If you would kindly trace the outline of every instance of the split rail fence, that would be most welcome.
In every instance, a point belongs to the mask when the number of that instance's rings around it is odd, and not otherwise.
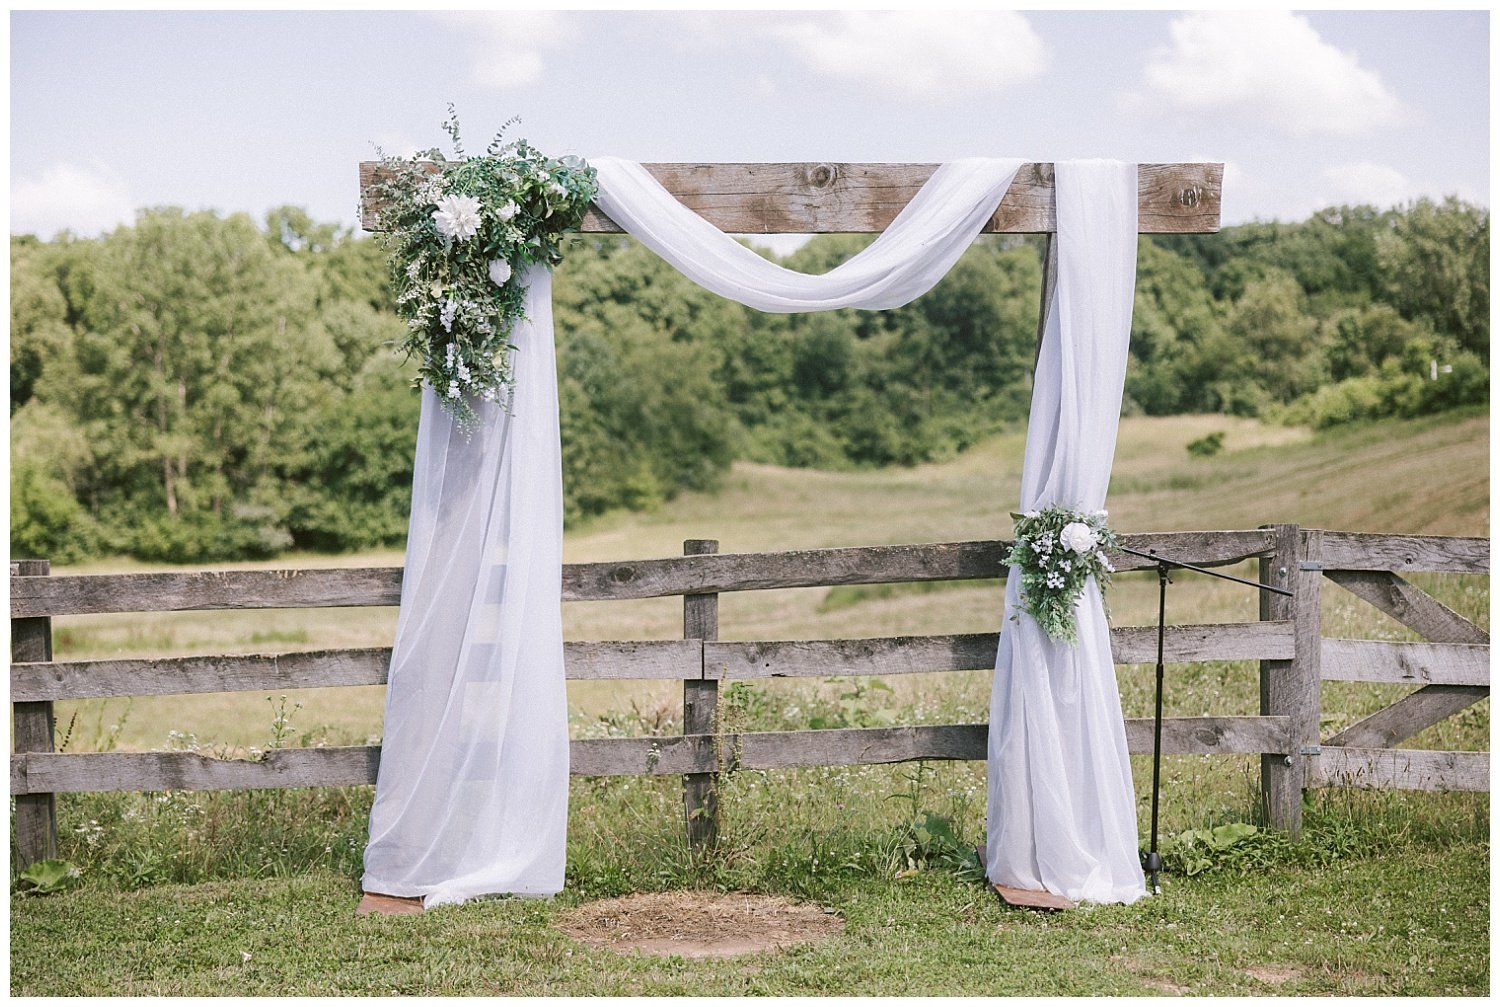
[[[1294,832],[1300,828],[1302,788],[1327,786],[1488,791],[1488,753],[1405,750],[1394,745],[1489,695],[1488,634],[1400,576],[1404,572],[1489,573],[1487,539],[1348,533],[1275,525],[1253,530],[1128,535],[1124,544],[1167,558],[1212,567],[1257,560],[1261,581],[1292,590],[1291,598],[1266,595],[1257,622],[1169,626],[1164,640],[1167,663],[1259,660],[1261,705],[1256,715],[1167,718],[1162,736],[1167,753],[1259,753],[1265,821]],[[1007,542],[989,541],[719,555],[714,541],[692,540],[681,558],[565,565],[563,600],[594,601],[683,596],[683,640],[568,642],[564,650],[569,680],[666,679],[684,682],[682,736],[575,740],[570,744],[573,775],[683,775],[687,835],[693,844],[712,842],[716,832],[715,774],[722,771],[986,758],[985,723],[726,734],[716,730],[719,683],[784,677],[867,676],[993,668],[996,633],[833,640],[719,641],[717,600],[721,592],[1003,577]],[[54,752],[54,702],[87,698],[278,690],[385,683],[390,650],[377,648],[256,655],[53,662],[51,618],[86,614],[397,605],[401,568],[263,570],[50,577],[45,560],[11,564],[13,751],[11,765],[17,865],[56,855],[55,794],[84,792],[249,789],[366,785],[374,782],[381,750],[373,746],[273,750],[254,761],[216,759],[190,752]],[[1325,639],[1321,634],[1321,594],[1325,580],[1346,589],[1424,637],[1426,642]],[[1409,684],[1416,691],[1330,738],[1319,738],[1321,682],[1332,679]],[[1155,662],[1155,626],[1113,628],[1114,659],[1123,665]],[[1137,754],[1151,749],[1151,721],[1126,720],[1129,748]],[[1119,570],[1154,569],[1151,561],[1122,555]]]

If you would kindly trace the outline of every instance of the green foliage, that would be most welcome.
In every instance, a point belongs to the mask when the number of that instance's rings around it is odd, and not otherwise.
[[[408,323],[401,349],[419,362],[420,378],[465,427],[477,422],[474,401],[496,401],[511,381],[512,331],[526,315],[527,272],[533,265],[550,269],[561,262],[564,236],[577,228],[598,186],[593,169],[576,158],[550,159],[524,140],[502,143],[504,126],[481,157],[466,158],[461,144],[459,122],[451,104],[445,128],[451,136],[458,161],[449,162],[438,149],[423,150],[408,160],[382,156],[383,179],[371,188],[379,201],[380,244],[388,250],[397,306]]]
[[[100,546],[98,528],[87,512],[62,482],[44,472],[35,463],[12,464],[10,491],[10,555],[12,559],[49,559],[57,563],[76,562],[97,555]]]
[[[12,549],[67,562],[120,550],[143,558],[196,562],[268,555],[290,544],[327,551],[397,545],[405,533],[418,402],[390,351],[408,337],[378,244],[291,207],[274,208],[260,227],[246,217],[154,209],[99,240],[11,238]],[[714,490],[734,459],[839,471],[946,459],[1027,416],[1040,282],[1039,243],[1032,237],[982,236],[931,293],[895,311],[776,315],[752,311],[702,290],[631,239],[593,235],[575,242],[554,278],[567,520],[572,523],[619,508],[651,509],[685,490]],[[1124,410],[1156,416],[1212,411],[1323,427],[1484,406],[1488,395],[1488,211],[1452,199],[1385,212],[1365,207],[1331,207],[1302,222],[1242,224],[1212,235],[1142,236],[1138,251],[1136,296]],[[870,244],[868,235],[822,235],[785,258],[792,269],[824,272]]]
[[[79,882],[82,873],[79,867],[67,861],[55,859],[48,859],[34,863],[17,875],[17,889],[24,895],[50,895],[74,886]]]
[[[1224,446],[1225,433],[1221,431],[1215,431],[1188,443],[1186,449],[1191,457],[1211,457],[1220,453]]]
[[[1082,512],[1057,504],[1023,514],[1012,514],[1015,526],[1013,546],[1003,562],[1020,568],[1020,609],[1031,616],[1050,639],[1077,643],[1076,607],[1087,582],[1092,578],[1102,592],[1107,589],[1114,569],[1104,552],[1117,547],[1116,537],[1106,523],[1106,511]]]

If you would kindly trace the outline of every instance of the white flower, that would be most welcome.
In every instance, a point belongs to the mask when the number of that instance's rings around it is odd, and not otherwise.
[[[1039,512],[1035,510],[1030,510],[1023,513],[1023,517],[1029,519],[1034,519],[1039,516]]]
[[[519,208],[514,201],[509,201],[495,211],[495,217],[502,222],[508,222],[519,212]]]
[[[567,197],[567,191],[565,187],[554,181],[548,187],[548,192],[559,199]]]
[[[509,263],[503,259],[496,259],[489,263],[488,272],[490,279],[498,286],[502,286],[512,277],[512,269]]]
[[[459,306],[455,300],[449,299],[444,299],[440,314],[440,322],[445,330],[451,332],[453,322]]]
[[[439,231],[445,236],[462,241],[474,236],[479,231],[481,202],[474,196],[448,196],[438,201],[437,207],[432,216]]]
[[[1063,528],[1061,534],[1061,541],[1063,546],[1080,555],[1092,550],[1098,543],[1098,537],[1096,532],[1086,524],[1079,522],[1073,522]]]
[[[446,398],[455,399],[459,397],[459,387],[456,381],[450,381],[447,391]]]
[[[1104,509],[1102,509],[1091,512],[1090,516],[1097,518],[1101,520],[1106,520],[1108,517],[1108,511]]]
[[[451,368],[455,361],[456,345],[451,343],[446,346],[445,359],[446,365]]]

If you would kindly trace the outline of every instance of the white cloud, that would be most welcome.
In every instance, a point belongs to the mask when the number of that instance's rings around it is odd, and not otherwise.
[[[471,53],[471,81],[478,86],[499,90],[529,85],[543,79],[546,52],[564,46],[575,35],[575,24],[567,14],[555,11],[537,10],[521,11],[453,11],[437,14],[439,18],[468,36]]]
[[[1354,135],[1403,122],[1408,111],[1372,71],[1363,68],[1353,53],[1342,51],[1323,40],[1305,17],[1287,12],[1198,12],[1178,16],[1170,25],[1171,44],[1154,52],[1144,71],[1144,90],[1127,96],[1127,105],[1140,112],[1167,115],[1183,112],[1232,117],[1242,122],[1282,129],[1298,136],[1319,134]]]
[[[786,43],[793,53],[814,70],[891,96],[927,98],[996,91],[1042,74],[1049,60],[1048,49],[1023,15],[1015,12],[849,11],[780,19],[765,26],[767,34]]]
[[[1391,167],[1367,162],[1331,166],[1321,173],[1331,193],[1324,202],[1328,204],[1369,204],[1382,208],[1387,208],[1411,201],[1428,194],[1399,171]]]
[[[38,176],[13,178],[11,189],[11,234],[30,233],[49,240],[62,230],[68,230],[81,237],[98,235],[120,224],[133,221],[135,207],[128,188],[124,181],[107,168],[85,169],[66,163],[49,167]]]

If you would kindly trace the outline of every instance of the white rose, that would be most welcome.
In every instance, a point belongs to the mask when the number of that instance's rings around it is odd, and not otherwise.
[[[514,201],[509,201],[495,211],[495,215],[498,220],[502,222],[508,222],[519,212],[519,208]]]
[[[567,191],[565,187],[554,181],[548,185],[549,194],[559,199],[567,197]]]
[[[489,263],[488,272],[490,279],[498,286],[502,286],[512,277],[512,269],[507,260],[497,258]]]
[[[1060,537],[1063,546],[1080,555],[1092,550],[1098,543],[1098,537],[1092,528],[1082,522],[1074,522],[1067,525],[1062,529]]]
[[[448,196],[437,202],[437,207],[432,216],[439,231],[445,236],[462,241],[474,236],[479,231],[481,202],[474,196]]]

